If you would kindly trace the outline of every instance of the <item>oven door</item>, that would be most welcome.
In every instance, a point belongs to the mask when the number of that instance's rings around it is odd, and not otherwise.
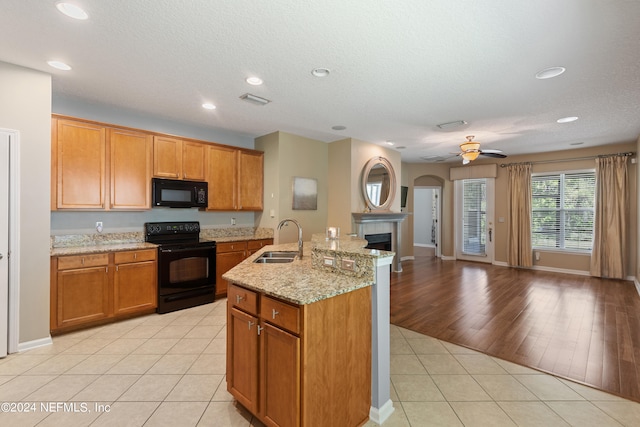
[[[215,268],[216,249],[215,244],[202,246],[184,246],[180,245],[174,246],[161,246],[159,250],[158,275],[158,288],[159,296],[164,296],[200,288],[215,287],[216,266]]]

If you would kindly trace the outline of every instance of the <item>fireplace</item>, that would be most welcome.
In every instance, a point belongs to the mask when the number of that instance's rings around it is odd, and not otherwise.
[[[366,248],[371,249],[375,249],[387,251],[392,251],[392,233],[379,233],[375,234],[368,234],[363,237],[369,242]]]

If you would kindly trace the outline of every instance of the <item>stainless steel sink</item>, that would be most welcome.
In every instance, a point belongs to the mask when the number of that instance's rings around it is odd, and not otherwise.
[[[265,252],[253,262],[258,263],[288,263],[293,262],[298,254],[298,252],[286,251],[269,251]]]

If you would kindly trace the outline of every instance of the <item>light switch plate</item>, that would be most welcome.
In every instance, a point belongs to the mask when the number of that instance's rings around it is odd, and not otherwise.
[[[323,264],[326,266],[334,266],[335,262],[335,260],[333,257],[325,256],[324,256],[323,260]]]
[[[355,271],[355,260],[343,259],[341,268],[344,270]]]

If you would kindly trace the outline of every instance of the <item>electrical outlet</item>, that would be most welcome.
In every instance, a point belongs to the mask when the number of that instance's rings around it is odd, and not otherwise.
[[[324,256],[323,260],[323,264],[326,266],[334,266],[335,262],[335,260],[333,257],[325,256]]]
[[[355,262],[354,260],[344,259],[343,258],[341,268],[344,270],[355,271]]]
[[[102,233],[103,229],[103,222],[99,221],[97,222],[96,223],[96,227],[95,225],[96,230],[98,233]]]
[[[231,218],[231,225],[236,225],[236,218]]]

